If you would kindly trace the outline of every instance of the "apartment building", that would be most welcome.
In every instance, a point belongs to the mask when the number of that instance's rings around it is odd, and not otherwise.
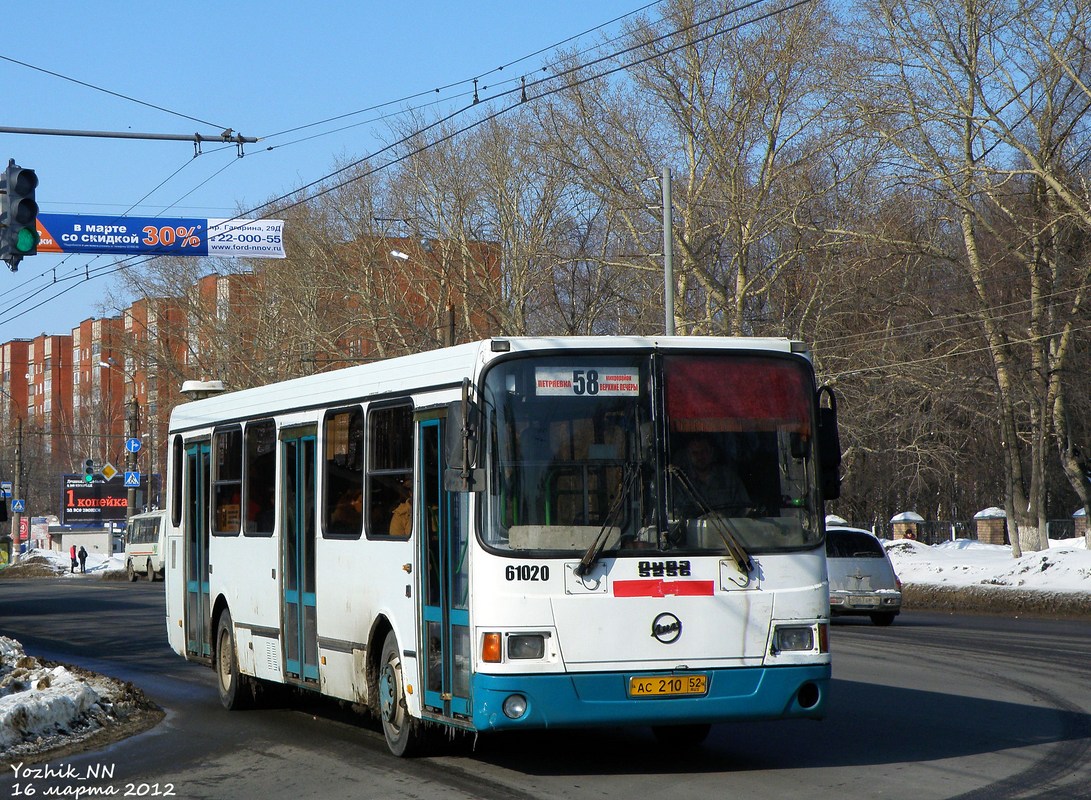
[[[116,317],[86,319],[66,334],[14,340],[0,344],[0,479],[10,479],[20,464],[23,492],[30,514],[55,513],[61,475],[82,472],[86,459],[165,477],[168,421],[186,379],[220,379],[233,389],[454,342],[456,326],[465,340],[493,334],[489,297],[499,280],[496,248],[475,242],[461,250],[451,243],[379,238],[342,245],[325,265],[279,261],[254,271],[202,276],[174,297],[138,299]],[[126,450],[125,441],[135,436],[143,443],[136,457]]]

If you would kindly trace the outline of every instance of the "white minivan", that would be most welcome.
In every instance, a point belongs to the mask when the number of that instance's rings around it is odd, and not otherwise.
[[[867,615],[874,624],[883,626],[891,624],[900,612],[902,603],[901,584],[881,542],[868,530],[828,524],[826,530],[826,545],[831,617],[851,615]]]
[[[163,554],[165,550],[164,539],[166,524],[166,510],[160,510],[133,515],[127,522],[125,537],[125,551],[126,571],[130,581],[136,581],[140,575],[145,575],[151,582],[163,576]]]

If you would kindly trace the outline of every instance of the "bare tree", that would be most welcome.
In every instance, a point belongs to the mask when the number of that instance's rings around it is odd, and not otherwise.
[[[727,3],[677,1],[665,6],[663,20],[654,25],[645,20],[631,26],[626,43],[631,47],[616,59],[626,72],[593,80],[573,79],[562,100],[539,113],[561,158],[580,172],[585,190],[610,203],[634,249],[644,248],[644,262],[623,264],[656,275],[660,248],[659,202],[651,201],[648,180],[670,165],[674,175],[677,290],[676,322],[681,333],[753,334],[764,327],[783,330],[780,320],[768,326],[769,294],[798,256],[800,211],[831,187],[809,179],[842,134],[837,116],[829,113],[837,85],[830,76],[843,67],[836,23],[823,2],[766,16],[736,12]]]
[[[959,263],[970,281],[996,387],[1006,483],[1005,507],[1014,524],[1013,553],[1046,547],[1047,454],[1063,415],[1062,387],[1051,376],[1064,370],[1066,321],[1079,315],[1082,293],[1058,304],[1062,262],[1050,259],[1045,244],[1056,215],[1027,212],[1028,205],[1044,212],[1055,201],[1072,209],[1080,205],[1070,182],[1064,180],[1066,140],[1082,127],[1083,109],[1078,108],[1058,60],[1067,61],[1075,43],[1085,39],[1086,14],[1065,13],[1070,4],[1013,0],[968,0],[954,5],[927,0],[883,0],[871,9],[874,84],[860,92],[857,108],[898,163],[891,177],[942,197],[949,209],[944,215],[962,239]],[[1043,42],[1028,36],[1028,19],[1055,25]],[[1012,286],[1021,287],[1024,311],[1015,315],[1004,301]]]

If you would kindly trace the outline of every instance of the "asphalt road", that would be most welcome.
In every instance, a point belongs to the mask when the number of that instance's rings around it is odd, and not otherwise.
[[[704,745],[690,752],[665,752],[646,729],[554,731],[457,741],[441,754],[411,761],[391,757],[376,725],[332,704],[288,698],[267,709],[233,713],[220,708],[210,670],[180,660],[165,644],[162,584],[44,579],[0,582],[0,634],[18,638],[32,654],[77,664],[136,683],[169,713],[157,728],[99,751],[51,763],[61,774],[18,783],[12,774],[0,776],[0,797],[25,796],[28,782],[39,796],[111,790],[114,796],[201,798],[491,798],[720,798],[952,798],[1002,800],[1009,798],[1091,798],[1091,621],[904,612],[889,629],[853,621],[833,625],[834,675],[830,713],[826,720],[717,725]],[[113,779],[84,779],[107,770]]]

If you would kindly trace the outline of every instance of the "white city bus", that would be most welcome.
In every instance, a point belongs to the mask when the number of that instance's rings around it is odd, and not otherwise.
[[[163,556],[165,550],[164,543],[166,523],[165,518],[166,511],[158,510],[134,515],[127,520],[124,541],[126,571],[130,581],[135,581],[141,576],[146,576],[150,582],[164,575]]]
[[[577,338],[498,338],[325,373],[185,403],[171,414],[166,619],[172,649],[215,668],[222,703],[230,710],[253,701],[262,682],[288,684],[366,706],[379,717],[391,751],[404,756],[418,749],[428,727],[491,731],[573,726],[648,725],[670,741],[699,742],[717,721],[824,716],[830,675],[823,500],[836,494],[839,457],[832,393],[823,404],[806,347],[787,339],[583,337]]]

